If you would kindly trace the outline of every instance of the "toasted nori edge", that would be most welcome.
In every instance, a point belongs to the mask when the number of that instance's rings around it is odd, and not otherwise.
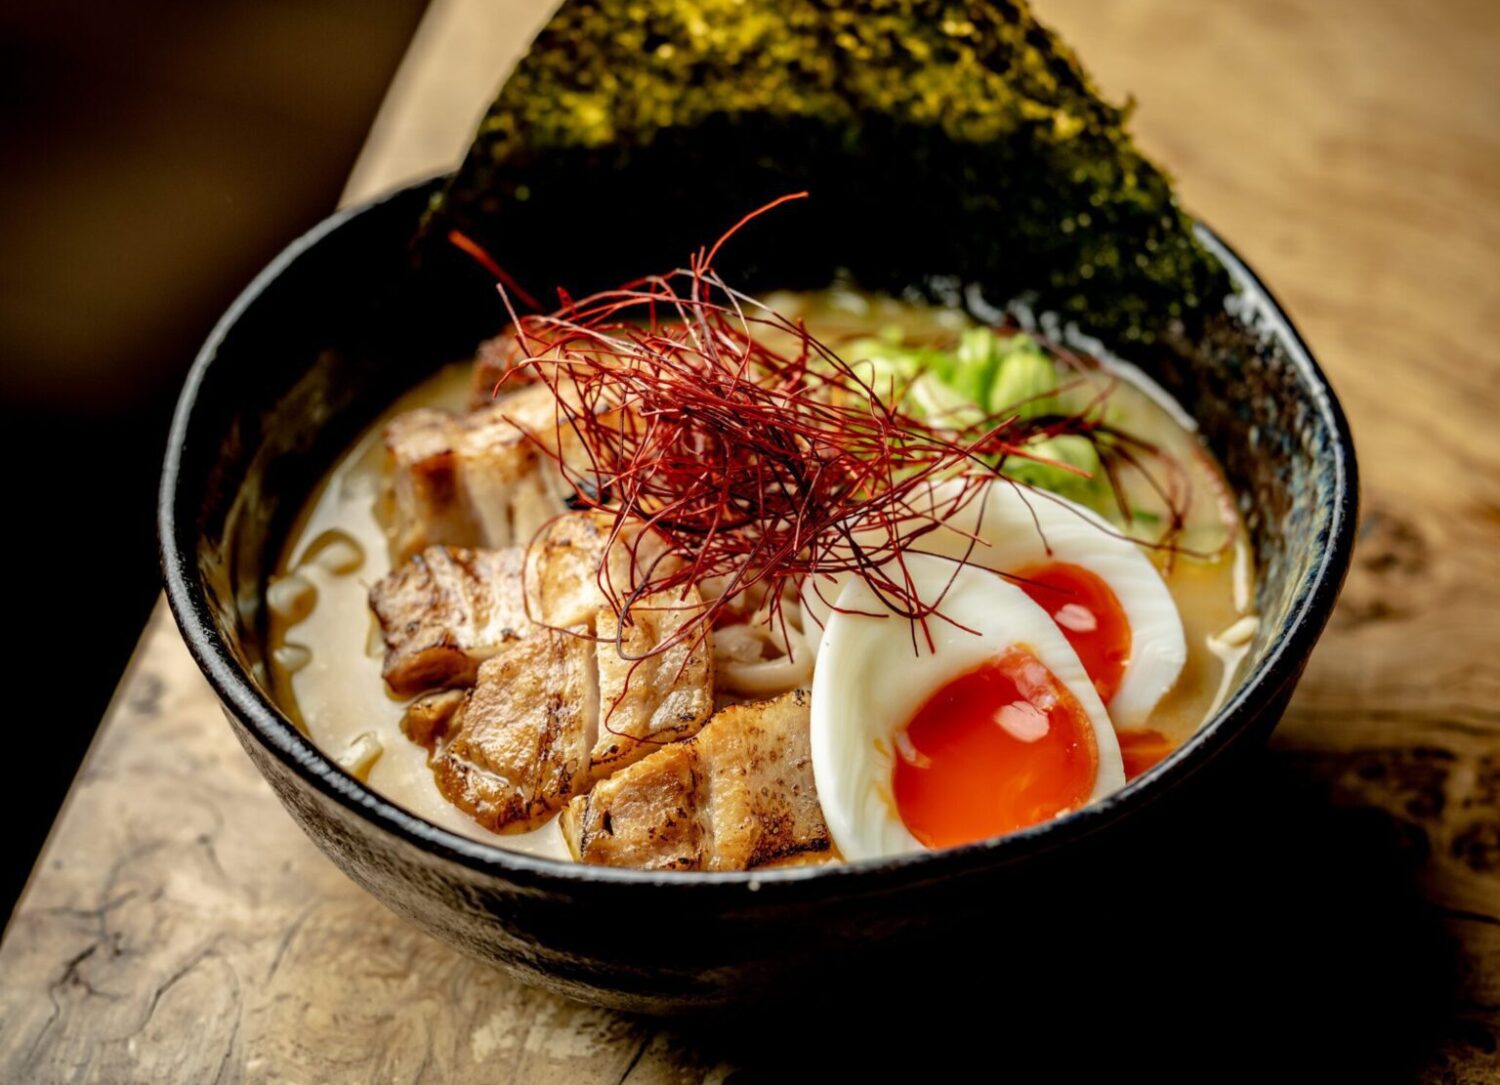
[[[842,268],[868,288],[897,292],[944,278],[979,285],[990,302],[1023,297],[1117,343],[1192,334],[1231,289],[1222,267],[1196,240],[1163,172],[1138,151],[1126,129],[1129,110],[1104,102],[1072,52],[1021,2],[900,0],[566,0],[505,84],[459,170],[432,204],[421,249],[433,257],[453,227],[469,234],[541,297],[562,286],[575,295],[614,284],[621,276],[678,267],[747,211],[790,190],[808,189],[812,199],[776,211],[728,248],[720,268],[748,289],[824,285]],[[794,243],[795,259],[777,258],[779,243]]]

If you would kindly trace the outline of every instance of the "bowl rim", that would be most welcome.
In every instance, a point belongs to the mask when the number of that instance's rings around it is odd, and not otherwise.
[[[441,175],[408,184],[335,212],[288,245],[245,288],[215,325],[191,366],[173,414],[158,494],[159,553],[167,601],[188,649],[219,700],[257,742],[326,799],[407,844],[480,874],[527,886],[560,890],[583,887],[659,885],[690,892],[793,892],[815,887],[841,892],[877,891],[894,882],[935,880],[978,869],[997,868],[1075,844],[1162,798],[1232,746],[1235,737],[1251,727],[1260,708],[1297,679],[1307,656],[1329,618],[1351,559],[1358,508],[1358,473],[1352,434],[1336,394],[1288,315],[1263,282],[1224,240],[1203,223],[1193,223],[1197,236],[1226,267],[1243,303],[1255,304],[1257,325],[1282,342],[1306,395],[1330,431],[1334,487],[1327,544],[1295,606],[1264,657],[1213,716],[1157,766],[1119,790],[1075,812],[1008,835],[944,850],[830,864],[731,872],[650,871],[590,865],[510,850],[440,827],[375,792],[320,751],[255,684],[219,634],[210,603],[196,570],[196,507],[183,507],[182,475],[186,441],[203,384],[233,326],[294,262],[361,216],[434,185]]]

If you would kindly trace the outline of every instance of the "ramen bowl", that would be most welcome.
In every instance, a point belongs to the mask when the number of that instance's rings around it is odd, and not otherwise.
[[[1357,506],[1356,464],[1349,429],[1328,382],[1281,308],[1252,272],[1205,226],[1197,233],[1235,284],[1224,310],[1198,338],[1140,348],[1129,356],[1191,412],[1239,494],[1256,553],[1260,626],[1237,688],[1210,720],[1157,768],[1100,801],[1048,823],[978,844],[875,861],[729,873],[659,873],[567,863],[507,850],[447,831],[390,802],[345,771],[298,730],[269,692],[264,587],[297,512],[337,456],[396,396],[445,363],[465,356],[503,321],[493,290],[452,264],[412,261],[411,240],[438,181],[415,185],[330,218],[286,250],[253,282],[220,322],[193,366],[175,413],[160,491],[159,524],[165,583],[172,612],[240,742],[292,816],[329,858],[384,905],[445,943],[567,996],[625,1010],[676,1014],[808,996],[835,998],[966,962],[1001,929],[1024,929],[1026,950],[1008,941],[1010,968],[1053,968],[1035,948],[1059,935],[1071,967],[1096,957],[1094,914],[1102,886],[1193,867],[1205,837],[1181,831],[1213,817],[1213,801],[1277,724],[1333,607],[1350,558]],[[624,281],[679,256],[611,250],[595,259],[600,281]],[[795,238],[756,263],[757,283],[771,286],[803,265]]]

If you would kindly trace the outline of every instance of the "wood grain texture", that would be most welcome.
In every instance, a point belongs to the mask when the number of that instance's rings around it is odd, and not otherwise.
[[[1035,0],[1037,8],[1075,44],[1109,93],[1139,99],[1138,136],[1177,175],[1186,204],[1229,238],[1274,287],[1329,372],[1353,419],[1364,476],[1365,519],[1348,590],[1267,758],[1268,808],[1294,792],[1324,806],[1337,829],[1323,838],[1350,871],[1379,871],[1324,915],[1308,946],[1333,938],[1348,908],[1376,916],[1331,958],[1350,990],[1418,982],[1408,1004],[1433,1008],[1399,1045],[1425,1081],[1481,1082],[1500,1077],[1500,449],[1493,418],[1500,401],[1500,89],[1500,6],[1481,0]],[[0,948],[0,1079],[8,1081],[423,1081],[628,1082],[749,1080],[700,1035],[564,1003],[463,959],[404,925],[345,880],[298,832],[241,753],[162,608],[158,608]],[[528,0],[436,0],[350,184],[351,199],[455,161],[492,89],[546,11]],[[1295,918],[1316,856],[1281,871],[1272,860],[1253,873]],[[1395,1013],[1357,1042],[1384,1043],[1408,1024]],[[1410,890],[1421,905],[1412,913],[1379,898]],[[1287,984],[1321,983],[1329,977],[1291,972]]]

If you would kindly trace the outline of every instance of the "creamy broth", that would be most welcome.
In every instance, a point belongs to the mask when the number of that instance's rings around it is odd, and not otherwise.
[[[290,535],[268,589],[273,687],[284,710],[315,744],[382,795],[432,823],[499,846],[560,858],[569,857],[556,818],[530,832],[491,834],[444,798],[434,780],[426,749],[404,737],[400,723],[409,700],[393,697],[382,680],[382,641],[368,601],[369,588],[392,569],[388,541],[376,512],[383,460],[382,430],[391,417],[420,406],[462,411],[468,406],[472,368],[468,362],[448,366],[402,396],[346,451],[309,499]],[[1183,467],[1191,495],[1179,551],[1152,553],[1180,613],[1189,652],[1182,675],[1148,722],[1173,747],[1181,744],[1211,715],[1231,690],[1254,631],[1252,555],[1226,480],[1175,404],[1130,367],[1114,367],[1106,360],[1099,378],[1111,383],[1110,416],[1115,425],[1164,449]],[[814,295],[774,295],[776,309],[806,319],[813,333],[833,348],[892,324],[916,339],[949,340],[970,323],[960,313],[835,290]],[[1149,540],[1161,502],[1143,480],[1128,473],[1123,481],[1131,506],[1145,513],[1146,522],[1120,528]]]

